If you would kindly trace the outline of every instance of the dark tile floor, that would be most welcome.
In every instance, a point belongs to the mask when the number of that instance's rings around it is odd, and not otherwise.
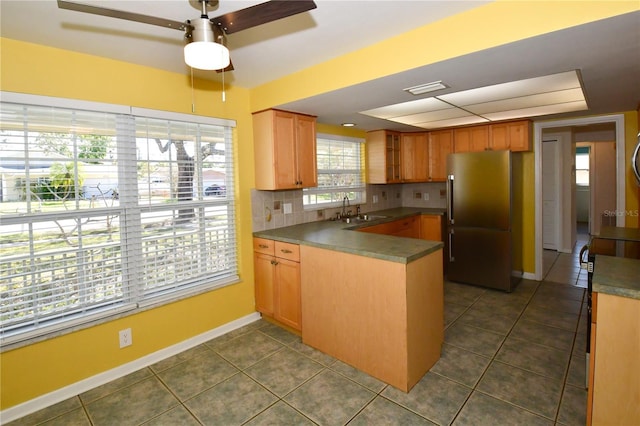
[[[545,253],[545,282],[524,281],[510,294],[449,282],[445,282],[445,342],[440,360],[409,393],[399,391],[335,359],[302,344],[300,338],[264,321],[259,321],[132,374],[15,421],[12,425],[286,425],[411,425],[434,424],[477,425],[584,425],[586,415],[585,360],[586,329],[585,294],[575,255],[554,253]]]

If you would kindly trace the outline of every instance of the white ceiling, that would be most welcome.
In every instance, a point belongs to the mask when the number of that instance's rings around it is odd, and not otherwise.
[[[575,70],[580,72],[589,110],[581,115],[635,110],[640,99],[640,12],[628,14],[532,38],[393,75],[276,107],[317,115],[320,122],[331,124],[355,122],[359,128],[370,130],[380,128],[403,130],[417,129],[413,126],[363,115],[358,112],[417,99],[405,92],[404,88],[441,79],[450,87],[437,94],[441,95],[492,85]],[[487,3],[482,1],[316,0],[317,9],[230,35],[228,41],[235,70],[225,75],[225,81],[235,85],[251,88],[421,26]],[[186,74],[190,72],[182,57],[182,32],[133,22],[58,9],[55,0],[28,1],[0,0],[0,36],[86,53]],[[200,13],[187,0],[121,1],[83,1],[81,2],[180,21],[197,17]],[[263,1],[220,0],[218,7],[208,15],[213,17],[256,4]],[[214,72],[197,71],[195,76],[212,79],[221,78]]]

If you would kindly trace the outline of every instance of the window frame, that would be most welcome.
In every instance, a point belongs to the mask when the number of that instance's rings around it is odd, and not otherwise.
[[[225,146],[224,161],[229,168],[225,168],[226,195],[210,200],[204,200],[204,188],[199,188],[200,197],[189,202],[189,206],[195,209],[227,212],[222,227],[227,236],[228,246],[225,259],[229,259],[228,268],[218,275],[202,275],[186,285],[178,284],[155,295],[144,294],[144,283],[130,280],[122,285],[123,296],[105,309],[96,308],[97,304],[75,312],[46,317],[42,324],[32,320],[8,329],[0,328],[0,342],[3,350],[79,329],[206,292],[213,289],[239,282],[237,230],[234,189],[235,183],[233,129],[236,125],[235,120],[222,119],[118,105],[0,91],[3,104],[15,104],[25,107],[40,107],[78,111],[114,114],[117,120],[131,121],[130,128],[113,130],[119,135],[123,131],[136,144],[136,117],[186,123],[199,129],[203,126],[221,127]],[[42,213],[30,211],[26,214],[9,214],[1,216],[2,225],[26,225],[63,216],[69,218],[95,217],[102,215],[119,215],[127,229],[119,230],[120,239],[130,239],[137,226],[141,228],[140,215],[144,212],[178,210],[178,201],[169,206],[141,204],[137,190],[119,190],[120,200],[117,206],[86,209],[72,209],[63,213]],[[118,185],[127,181],[136,180],[136,159],[123,155],[123,160],[126,164],[118,165]],[[115,244],[120,247],[121,270],[134,267],[137,259],[129,254],[130,247],[119,241]],[[210,243],[193,244],[196,250],[208,250]],[[35,242],[36,232],[30,232],[28,239]],[[133,171],[124,172],[127,176],[123,178],[123,170],[133,165]],[[29,256],[32,260],[41,254],[33,252]],[[201,233],[202,226],[196,222],[197,233]],[[197,158],[198,166],[202,167],[205,163]],[[198,148],[203,141],[197,135]],[[121,200],[129,196],[129,205]],[[118,150],[123,141],[117,140]],[[78,277],[78,283],[87,284]],[[78,157],[74,157],[74,162],[78,163]],[[175,222],[170,228],[176,229]],[[82,264],[76,263],[76,268]]]
[[[321,175],[342,174],[342,170],[346,170],[352,174],[358,173],[359,180],[355,185],[347,186],[343,186],[303,188],[303,207],[305,211],[310,211],[331,208],[342,207],[342,200],[346,195],[349,199],[349,203],[354,205],[366,203],[365,160],[365,139],[339,135],[318,133],[316,136],[316,145],[317,149],[316,153],[318,184],[319,186],[323,180]],[[346,142],[356,144],[359,150],[357,169],[323,169],[320,165],[319,157],[320,147],[324,141]],[[332,201],[321,203],[308,201],[312,197],[316,197],[316,201],[319,195],[323,195],[331,197]]]

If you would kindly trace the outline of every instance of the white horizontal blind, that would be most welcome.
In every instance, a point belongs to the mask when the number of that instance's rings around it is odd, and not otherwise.
[[[236,276],[237,266],[235,239],[233,189],[233,161],[230,132],[225,127],[138,117],[136,121],[136,135],[139,200],[141,221],[140,252],[134,263],[142,270],[137,271],[143,278],[143,286],[140,290],[143,301],[218,279],[228,279]]]
[[[344,197],[348,197],[352,204],[364,203],[366,199],[366,193],[363,176],[364,172],[363,167],[363,140],[359,139],[329,135],[317,135],[317,156],[318,186],[314,188],[308,188],[303,191],[303,203],[306,208],[341,206]]]
[[[0,322],[2,343],[17,341],[109,315],[147,303],[174,299],[184,293],[225,284],[237,278],[233,192],[233,158],[230,128],[219,125],[195,124],[137,117],[129,115],[3,102],[1,106],[0,149]],[[216,191],[206,190],[215,183]]]

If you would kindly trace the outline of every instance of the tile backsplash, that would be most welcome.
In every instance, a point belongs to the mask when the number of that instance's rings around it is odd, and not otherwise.
[[[337,213],[341,211],[341,207],[311,210],[305,211],[303,207],[303,190],[273,191],[264,191],[252,189],[251,194],[252,218],[253,232],[310,222],[326,220],[335,217]],[[407,207],[446,208],[445,183],[418,183],[416,184],[373,185],[367,185],[366,192],[367,203],[360,204],[362,213],[404,206]],[[356,206],[352,204],[351,209],[355,213]],[[377,202],[373,203],[375,197]],[[290,212],[287,210],[290,205]]]

